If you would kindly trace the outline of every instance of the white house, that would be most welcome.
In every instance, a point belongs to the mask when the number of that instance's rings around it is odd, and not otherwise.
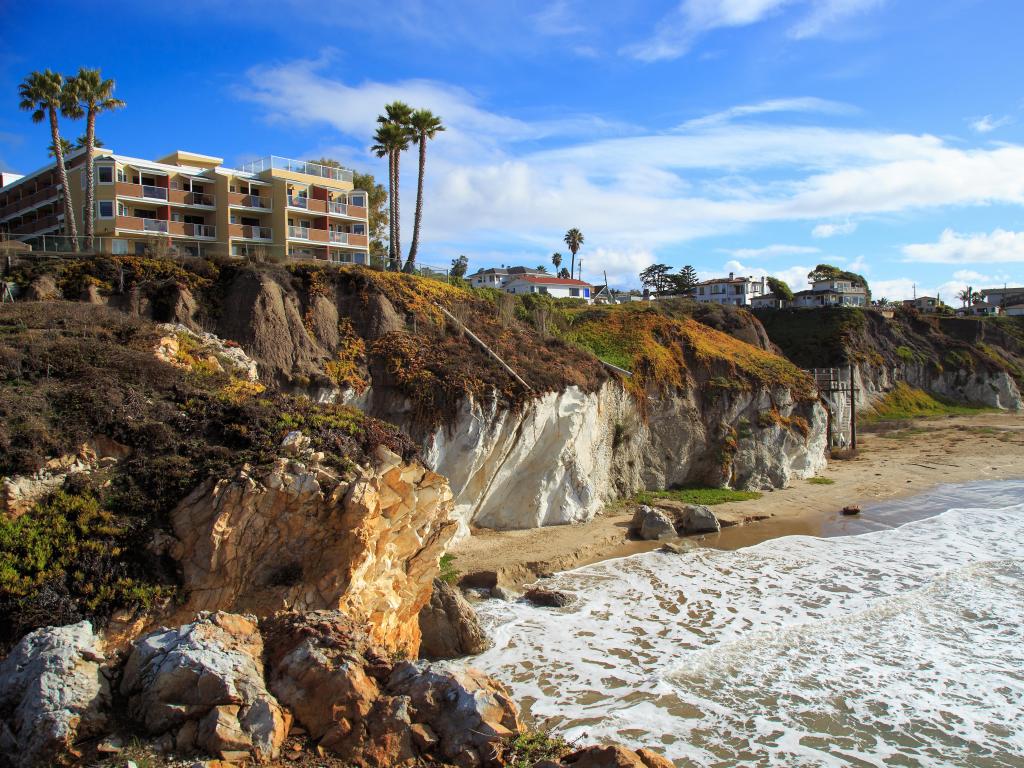
[[[1016,304],[1004,307],[1004,311],[1005,315],[1010,316],[1024,316],[1024,303]]]
[[[514,277],[528,275],[544,275],[545,273],[533,268],[516,266],[508,267],[481,269],[466,278],[473,288],[487,287],[500,289],[507,282]]]
[[[762,309],[766,308],[777,309],[784,307],[787,303],[785,300],[773,293],[768,293],[761,295],[756,295],[751,297],[750,304],[751,308],[756,309]]]
[[[938,297],[922,296],[911,299],[907,299],[902,302],[904,306],[912,307],[923,313],[935,312],[946,306]]]
[[[767,293],[766,278],[756,280],[752,277],[735,277],[734,273],[729,273],[728,278],[721,278],[704,281],[691,289],[690,296],[699,302],[747,306],[751,304],[754,297],[762,296]]]
[[[502,288],[506,292],[514,294],[542,293],[550,295],[555,298],[577,298],[585,300],[588,304],[592,302],[593,285],[580,280],[533,274],[534,275],[520,275],[509,278]]]
[[[791,306],[804,308],[830,306],[852,306],[863,307],[867,305],[867,290],[862,286],[854,284],[850,279],[832,278],[813,282],[811,289],[795,293]]]

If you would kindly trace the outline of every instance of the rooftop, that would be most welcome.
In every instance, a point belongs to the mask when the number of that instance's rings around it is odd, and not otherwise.
[[[283,170],[335,180],[349,182],[353,181],[353,171],[345,168],[340,168],[309,162],[275,156],[269,156],[240,165],[240,171],[257,174],[270,169]]]
[[[553,277],[549,277],[541,275],[523,275],[515,278],[516,281],[523,281],[535,284],[577,286],[592,287],[592,284],[586,282],[581,280]]]

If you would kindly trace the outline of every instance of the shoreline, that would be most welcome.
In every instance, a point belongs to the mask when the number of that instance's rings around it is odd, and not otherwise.
[[[768,491],[759,499],[715,505],[711,508],[724,525],[720,533],[674,539],[720,549],[736,549],[787,535],[831,536],[869,531],[865,516],[842,517],[838,510],[849,504],[859,504],[866,513],[872,505],[918,495],[950,483],[1024,479],[1024,413],[997,412],[974,415],[921,419],[859,435],[860,453],[853,459],[831,461],[821,476],[833,481],[830,485],[798,480],[787,488]],[[666,542],[631,540],[627,529],[636,505],[627,500],[614,504],[587,523],[512,531],[477,530],[450,549],[464,586],[501,586],[517,588],[553,573],[660,548]]]

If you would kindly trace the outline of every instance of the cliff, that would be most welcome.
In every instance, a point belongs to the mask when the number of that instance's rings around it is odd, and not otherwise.
[[[207,330],[241,345],[257,362],[262,380],[321,402],[355,404],[372,416],[399,425],[421,450],[429,466],[450,479],[463,532],[471,525],[516,528],[587,520],[609,501],[640,490],[691,484],[775,487],[814,473],[825,463],[824,416],[808,378],[775,351],[761,325],[749,313],[685,302],[589,309],[537,295],[518,298],[492,291],[468,291],[426,279],[362,269],[300,265],[287,268],[199,264],[158,268],[137,259],[118,258],[79,265],[63,264],[51,278],[56,293],[109,304],[135,314]],[[515,371],[522,384],[463,332],[463,324]],[[603,363],[627,369],[627,376]]]
[[[921,315],[915,311],[898,309],[893,318],[885,318],[880,312],[853,308],[828,308],[811,310],[778,310],[757,312],[772,342],[780,347],[786,356],[805,368],[844,367],[852,363],[858,366],[859,386],[869,406],[894,389],[899,381],[953,403],[1017,410],[1024,406],[1020,393],[1024,383],[1024,318],[964,318]]]

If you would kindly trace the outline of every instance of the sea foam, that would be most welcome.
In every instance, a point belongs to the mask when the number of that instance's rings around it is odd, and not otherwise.
[[[509,683],[532,717],[568,736],[657,747],[679,765],[917,765],[1024,766],[1024,502],[998,508],[960,507],[892,529],[836,538],[786,537],[736,551],[702,549],[683,555],[654,552],[606,562],[558,575],[544,585],[576,594],[577,603],[561,611],[489,600],[479,611],[495,647],[469,662]],[[1024,484],[1001,485],[999,499],[1024,499]]]

